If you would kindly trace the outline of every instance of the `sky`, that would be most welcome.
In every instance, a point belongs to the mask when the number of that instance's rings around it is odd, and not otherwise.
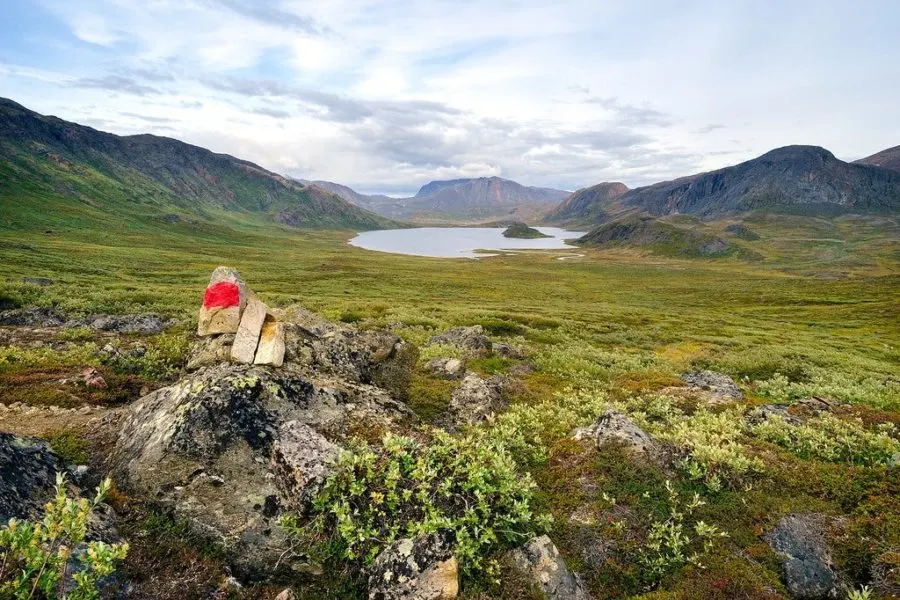
[[[821,145],[848,161],[900,144],[900,34],[900,1],[778,0],[620,0],[0,0],[0,93],[32,109],[122,135],[148,133],[171,137],[246,159],[291,177],[337,181],[365,193],[412,194],[429,180],[500,175],[526,184],[572,190],[606,181],[620,181],[633,187],[738,163],[785,144]]]

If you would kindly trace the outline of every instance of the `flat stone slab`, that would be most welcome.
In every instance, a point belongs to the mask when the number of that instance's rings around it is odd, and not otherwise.
[[[285,349],[285,335],[283,323],[277,321],[273,315],[268,314],[265,319],[262,327],[258,345],[255,356],[254,364],[265,365],[269,365],[277,367],[281,367],[284,361]]]
[[[231,351],[232,360],[238,363],[247,364],[253,363],[255,357],[263,326],[268,310],[265,304],[255,298],[251,298],[244,309]]]

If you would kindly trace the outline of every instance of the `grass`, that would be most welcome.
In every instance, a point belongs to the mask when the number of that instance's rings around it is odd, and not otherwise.
[[[728,373],[744,387],[749,405],[821,395],[845,401],[871,431],[884,422],[900,423],[900,230],[893,221],[850,217],[824,220],[782,215],[747,220],[758,241],[723,233],[726,223],[708,226],[759,259],[747,261],[734,256],[693,260],[654,256],[634,250],[585,250],[583,259],[558,261],[559,252],[532,252],[473,261],[408,257],[369,252],[346,245],[350,232],[294,230],[252,221],[193,231],[184,224],[165,228],[115,226],[98,236],[96,228],[56,225],[51,235],[16,224],[17,230],[0,228],[0,298],[5,305],[51,305],[66,313],[156,311],[184,320],[179,330],[150,342],[152,351],[138,362],[102,363],[86,333],[75,331],[60,349],[0,348],[0,392],[7,398],[38,372],[57,378],[83,364],[97,365],[111,381],[163,380],[177,372],[209,272],[222,263],[236,267],[262,299],[275,306],[299,303],[332,319],[370,328],[400,322],[399,334],[420,345],[443,328],[481,323],[492,336],[523,346],[536,371],[527,375],[497,427],[525,445],[539,441],[546,449],[522,459],[538,484],[538,504],[556,517],[552,536],[571,565],[580,569],[596,598],[639,596],[650,598],[773,598],[782,592],[778,563],[760,537],[781,515],[798,509],[845,516],[845,529],[834,541],[836,558],[858,585],[868,582],[875,564],[895,564],[900,531],[896,470],[821,460],[816,453],[744,436],[741,451],[767,465],[744,485],[713,492],[675,470],[635,463],[616,450],[590,451],[565,439],[569,427],[591,419],[596,407],[679,384],[678,375],[688,369],[711,368]],[[635,568],[634,556],[646,537],[649,520],[663,518],[666,479],[671,479],[680,495],[705,494],[699,516],[727,532],[699,569],[690,566],[670,573],[651,590]],[[159,557],[150,543],[136,547],[129,575],[186,557],[209,573],[211,557],[195,557],[173,540],[189,537],[183,532],[170,535],[151,522],[134,528],[152,542],[165,539],[165,556]],[[421,364],[412,382],[411,407],[427,423],[440,418],[455,384],[425,374]],[[469,361],[469,368],[484,375],[505,374],[517,361],[488,357]],[[606,563],[594,565],[582,551],[590,541],[614,544],[617,549]],[[568,519],[584,503],[606,521],[588,531]],[[516,596],[504,590],[465,591],[469,598]],[[55,283],[43,287],[19,283],[24,276],[50,277]],[[29,401],[56,403],[36,397],[40,390],[26,387]],[[423,352],[422,360],[445,354],[438,348]],[[612,509],[600,492],[618,501]]]

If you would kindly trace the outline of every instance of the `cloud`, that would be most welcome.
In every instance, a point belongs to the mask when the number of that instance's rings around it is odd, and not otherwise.
[[[726,126],[722,124],[709,124],[695,130],[694,133],[701,134],[705,134],[710,133],[713,131],[726,128]]]
[[[204,0],[204,3],[213,7],[222,7],[242,16],[255,20],[261,23],[298,32],[316,34],[321,34],[328,30],[320,26],[311,18],[277,8],[268,0]]]
[[[92,88],[125,93],[140,96],[157,95],[162,93],[155,88],[137,83],[133,78],[116,75],[106,75],[95,78],[79,78],[71,83],[72,87]]]
[[[285,119],[291,116],[290,112],[272,108],[264,107],[258,107],[249,110],[254,114],[261,115],[279,119]]]
[[[591,97],[584,101],[586,104],[596,104],[613,113],[615,120],[624,125],[645,125],[668,126],[672,124],[673,120],[672,116],[645,106],[637,106],[620,102],[618,98],[614,97]]]

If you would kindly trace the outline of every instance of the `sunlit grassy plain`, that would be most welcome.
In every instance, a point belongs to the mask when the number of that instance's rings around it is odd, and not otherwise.
[[[367,327],[402,322],[401,334],[420,344],[434,332],[453,325],[483,324],[497,339],[509,338],[526,347],[536,368],[512,406],[557,401],[572,385],[615,401],[653,393],[693,367],[725,371],[744,387],[751,405],[821,395],[848,402],[866,423],[900,422],[900,226],[885,218],[812,219],[782,215],[749,219],[746,223],[762,239],[748,242],[721,234],[758,259],[682,260],[637,252],[582,250],[520,253],[475,260],[432,259],[370,252],[346,245],[351,232],[294,230],[245,221],[217,228],[136,224],[128,220],[99,222],[94,215],[73,224],[60,217],[34,228],[19,220],[0,228],[0,294],[8,304],[54,306],[65,312],[161,312],[183,319],[188,332],[210,271],[217,265],[233,265],[267,303],[277,306],[298,302],[329,317]],[[748,487],[703,493],[708,502],[700,515],[729,534],[706,561],[706,570],[688,566],[668,574],[647,598],[774,598],[783,593],[776,559],[759,536],[786,512],[812,510],[849,517],[836,558],[857,582],[867,582],[875,559],[900,566],[900,489],[895,470],[852,466],[799,456],[757,440],[746,443],[748,454],[763,456],[770,468]],[[585,532],[568,522],[568,513],[583,495],[576,481],[586,473],[637,516],[662,514],[666,474],[651,465],[633,465],[612,450],[587,452],[560,436],[548,440],[548,458],[528,465],[540,487],[539,504],[556,517],[552,535],[572,565],[581,571],[597,598],[644,594],[649,587],[634,563],[590,565],[575,550]],[[413,407],[427,420],[439,412],[450,388],[420,374],[414,383]],[[519,596],[516,590],[473,588],[465,593]],[[704,489],[697,482],[681,477],[675,485],[685,493]],[[504,362],[487,360],[473,366],[486,372],[505,370]],[[46,288],[20,282],[22,277],[49,277],[55,282]],[[0,368],[2,373],[28,367],[21,362]]]

